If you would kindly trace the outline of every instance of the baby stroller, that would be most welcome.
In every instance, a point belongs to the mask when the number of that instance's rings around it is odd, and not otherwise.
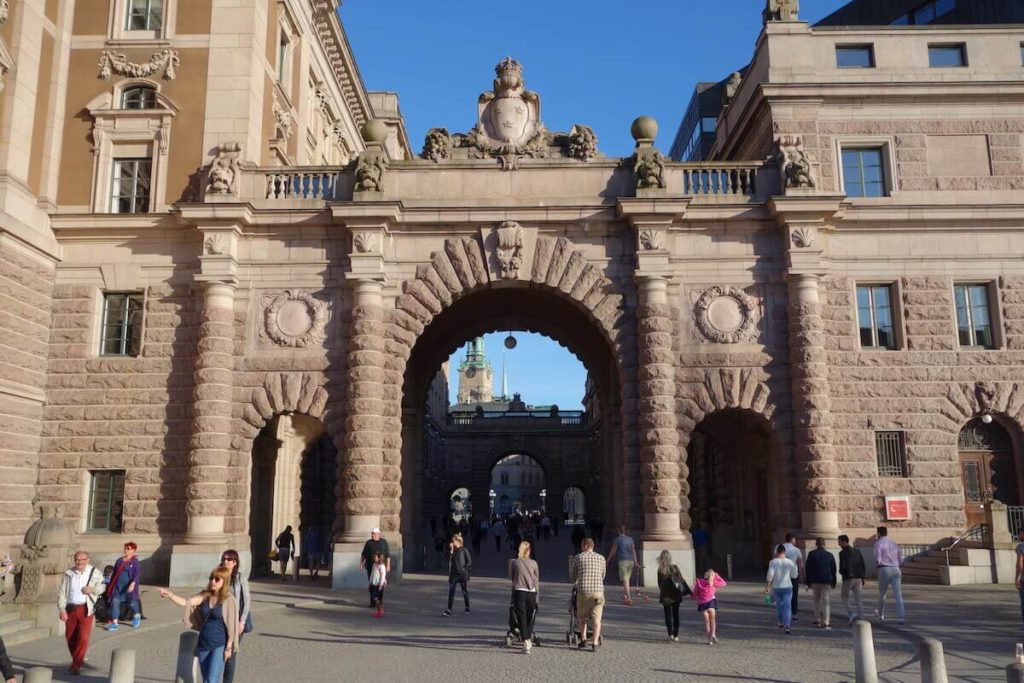
[[[566,634],[566,642],[572,648],[578,647],[582,640],[582,635],[577,612],[577,587],[574,585],[571,593],[569,607],[569,622]],[[598,645],[603,645],[603,634],[598,641]]]
[[[505,637],[505,643],[506,647],[511,647],[515,641],[523,642],[522,627],[519,622],[518,614],[513,603],[509,608],[509,623],[508,630]],[[541,642],[534,631],[530,639],[533,645],[538,647],[541,646]],[[533,618],[534,623],[536,623],[536,617],[539,609],[534,605]]]

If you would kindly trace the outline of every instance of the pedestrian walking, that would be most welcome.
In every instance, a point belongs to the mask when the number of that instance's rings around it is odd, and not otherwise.
[[[632,538],[628,533],[626,525],[621,525],[619,529],[620,533],[613,542],[611,551],[607,560],[609,564],[618,556],[618,570],[619,580],[623,588],[623,602],[627,605],[632,605],[632,600],[630,592],[630,586],[632,573],[637,563],[637,557],[635,544]]]
[[[814,625],[827,629],[831,629],[831,595],[837,583],[837,571],[835,557],[825,547],[825,538],[818,537],[815,542],[816,548],[808,554],[805,564],[805,582],[811,588],[813,597]]]
[[[447,556],[449,571],[449,586],[447,607],[441,614],[446,617],[451,617],[456,586],[460,586],[463,594],[466,615],[470,613],[470,604],[468,588],[472,563],[469,551],[464,545],[463,537],[459,534],[455,534],[449,542]]]
[[[244,572],[240,568],[240,560],[238,552],[232,548],[222,552],[220,566],[230,570],[229,590],[238,608],[238,637],[239,645],[245,634],[251,632],[253,628],[251,612],[251,595],[249,585]],[[233,683],[238,659],[238,650],[226,661],[223,677],[223,683]]]
[[[482,522],[478,521],[472,524],[471,536],[473,552],[476,556],[480,556],[483,537],[485,533],[482,527]]]
[[[902,551],[899,545],[889,539],[886,527],[881,526],[877,528],[877,539],[874,546],[874,555],[878,572],[878,583],[879,597],[878,606],[874,613],[880,619],[885,620],[885,606],[887,593],[891,587],[894,596],[899,624],[905,624],[905,611],[901,587],[902,577],[901,567],[902,561]]]
[[[710,646],[718,642],[717,633],[717,601],[716,592],[718,588],[726,586],[726,581],[711,568],[707,568],[703,576],[696,579],[692,591],[691,597],[697,604],[697,610],[702,614],[707,642]]]
[[[862,590],[866,581],[866,566],[863,556],[859,550],[850,545],[849,538],[846,534],[838,536],[838,541],[841,549],[839,555],[839,572],[842,578],[841,598],[846,609],[848,618],[848,624],[852,624],[855,620],[863,618]]]
[[[541,530],[541,534],[544,540],[549,540],[551,536],[551,527],[552,525],[550,517],[545,513],[542,518],[540,524]]]
[[[582,542],[586,536],[585,525],[581,523],[577,523],[573,525],[573,529],[571,533],[570,539],[573,546],[573,554],[577,555],[582,552]]]
[[[1024,620],[1024,528],[1018,534],[1018,544],[1015,549],[1016,559],[1015,586],[1018,592],[1022,615],[1022,620]]]
[[[682,598],[693,593],[683,577],[678,567],[672,563],[672,558],[669,550],[662,550],[658,559],[657,578],[660,596],[660,601],[664,610],[665,623],[669,641],[678,642],[679,622],[679,610]]]
[[[788,634],[791,632],[792,620],[792,594],[794,590],[794,582],[798,579],[799,573],[795,563],[787,557],[784,544],[779,544],[776,548],[775,557],[769,564],[766,579],[765,595],[772,593],[777,611],[778,628]]]
[[[371,577],[374,563],[374,558],[377,554],[381,555],[384,561],[385,571],[390,572],[391,566],[389,545],[387,540],[383,538],[379,528],[373,528],[371,531],[371,538],[365,542],[360,559],[360,567],[366,571],[368,584]],[[370,591],[370,608],[376,607],[372,591]]]
[[[185,608],[184,624],[199,633],[195,654],[198,660],[204,683],[222,683],[226,663],[238,651],[240,630],[238,604],[230,591],[231,570],[223,566],[218,566],[210,574],[207,588],[190,598],[183,598],[166,589],[160,589],[160,595]]]
[[[786,550],[786,557],[792,561],[797,568],[798,575],[792,579],[792,621],[795,622],[799,621],[798,609],[800,581],[798,577],[804,573],[804,563],[802,551],[796,546],[797,538],[795,534],[787,532],[783,546]]]
[[[570,573],[570,577],[576,589],[576,602],[577,616],[581,630],[579,648],[583,649],[589,645],[594,652],[601,643],[601,636],[603,609],[605,604],[604,585],[607,564],[605,558],[594,551],[594,539],[585,538],[582,542],[582,552],[575,556]],[[591,623],[590,640],[588,640],[588,619]]]
[[[517,558],[510,561],[510,578],[512,582],[512,604],[516,614],[525,654],[529,654],[532,648],[534,633],[534,622],[539,599],[539,567],[536,561],[530,558],[530,548],[528,542],[521,542],[517,554]]]
[[[304,540],[306,551],[308,568],[311,580],[318,579],[325,551],[324,536],[321,530],[317,527],[310,527],[304,534]]]
[[[94,612],[97,599],[101,593],[102,574],[89,563],[89,554],[84,551],[77,551],[74,556],[74,566],[62,575],[57,604],[60,619],[65,625],[65,637],[72,659],[69,671],[72,675],[79,673],[87,654],[94,621]]]
[[[370,573],[369,582],[369,587],[371,599],[375,604],[376,608],[375,618],[382,618],[384,614],[383,605],[384,590],[387,584],[387,568],[385,564],[385,559],[382,554],[378,552],[374,555],[372,568]]]
[[[496,551],[500,552],[502,538],[505,532],[505,526],[502,520],[499,517],[491,527],[491,532],[494,538]]]
[[[137,556],[137,544],[130,541],[123,546],[123,556],[117,559],[105,595],[109,610],[109,618],[107,630],[113,632],[118,630],[118,621],[122,612],[122,604],[127,602],[132,613],[131,626],[138,629],[141,624],[141,606],[139,586],[140,568],[139,560]]]
[[[279,564],[282,582],[287,580],[287,569],[289,560],[294,558],[295,552],[295,540],[292,532],[292,528],[289,524],[275,539],[275,545],[277,553],[277,560]]]

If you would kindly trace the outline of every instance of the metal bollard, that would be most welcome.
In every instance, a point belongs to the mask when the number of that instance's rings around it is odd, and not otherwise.
[[[24,683],[52,683],[52,672],[50,669],[42,667],[34,667],[27,670],[24,679]]]
[[[919,645],[918,649],[921,669],[921,683],[948,683],[943,648],[941,642],[932,638],[925,638]]]
[[[856,620],[853,625],[854,642],[855,676],[856,683],[878,683],[877,668],[873,644],[872,626],[870,622],[863,620]]]
[[[198,641],[198,632],[189,630],[181,633],[179,640],[179,645],[175,676],[175,683],[198,683],[199,678],[196,674],[196,668],[195,651]]]
[[[1007,683],[1024,683],[1024,663],[1014,663],[1006,666],[1006,679]]]
[[[124,648],[116,648],[111,655],[111,665],[109,683],[134,683],[135,677],[135,670],[136,654],[134,649]]]

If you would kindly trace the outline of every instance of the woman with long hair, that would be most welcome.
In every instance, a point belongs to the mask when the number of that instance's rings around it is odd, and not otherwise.
[[[239,619],[238,605],[230,591],[231,570],[218,565],[210,574],[207,588],[194,596],[183,598],[166,589],[160,589],[160,595],[185,608],[185,625],[200,632],[195,654],[198,659],[204,683],[221,683],[226,661],[238,651]]]
[[[245,633],[252,630],[250,607],[250,588],[244,572],[240,571],[240,560],[238,552],[233,549],[228,549],[222,553],[220,566],[231,570],[230,591],[239,608],[238,637],[240,642]],[[223,683],[233,683],[238,656],[236,651],[235,656],[228,659],[225,664]]]
[[[539,568],[537,562],[530,558],[531,550],[531,544],[526,541],[521,541],[518,547],[517,558],[510,561],[510,576],[513,588],[512,598],[523,643],[525,654],[529,654],[532,648],[535,615],[539,599]]]
[[[660,553],[657,563],[657,578],[660,596],[660,601],[663,605],[665,622],[669,641],[678,642],[679,622],[679,609],[683,597],[690,594],[690,588],[684,579],[678,566],[672,563],[672,557],[668,550],[664,550]]]

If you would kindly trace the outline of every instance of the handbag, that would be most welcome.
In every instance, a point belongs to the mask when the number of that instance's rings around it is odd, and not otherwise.
[[[278,550],[275,548],[270,551],[269,555],[269,559],[273,561],[274,561],[278,560],[279,556]]]
[[[679,571],[677,567],[673,567],[673,571],[671,574],[671,579],[674,586],[680,593],[680,595],[684,597],[692,595],[692,590]]]

